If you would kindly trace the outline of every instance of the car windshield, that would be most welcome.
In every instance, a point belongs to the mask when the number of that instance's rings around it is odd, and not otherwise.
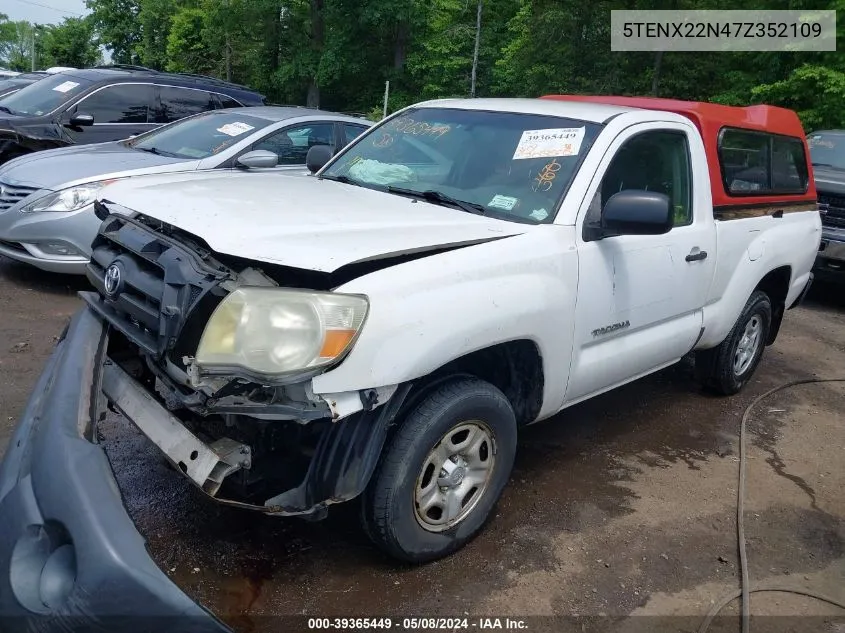
[[[515,221],[552,222],[559,201],[566,191],[582,159],[600,130],[600,125],[579,120],[530,114],[439,108],[417,108],[410,110],[365,134],[343,155],[322,173],[322,177],[385,190],[398,195],[415,195],[435,203]]]
[[[51,112],[64,103],[79,95],[94,82],[75,76],[61,73],[43,78],[1,99],[0,104],[13,114],[18,115],[40,116]]]
[[[807,140],[810,151],[812,164],[816,166],[830,167],[845,170],[845,134],[814,133],[809,135]]]
[[[271,124],[271,121],[243,114],[237,111],[221,111],[201,114],[159,129],[126,143],[138,150],[174,157],[190,159],[203,159],[217,154],[261,129]]]

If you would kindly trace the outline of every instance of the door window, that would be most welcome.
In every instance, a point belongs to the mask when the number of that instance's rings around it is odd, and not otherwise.
[[[95,92],[78,104],[76,112],[80,114],[89,114],[93,116],[95,124],[110,123],[147,123],[149,119],[149,112],[153,99],[153,89],[151,85],[145,84],[116,84]]]
[[[160,123],[166,123],[178,120],[199,113],[215,109],[214,101],[211,93],[201,90],[183,88],[168,86],[159,87],[161,106],[156,121]]]
[[[308,150],[315,145],[327,145],[334,148],[334,123],[327,122],[325,123],[311,123],[287,128],[274,133],[254,145],[252,150],[266,150],[275,153],[279,158],[278,165],[298,165],[305,164]]]
[[[689,153],[686,135],[681,132],[661,130],[641,133],[625,142],[614,157],[602,181],[599,194],[601,209],[613,194],[625,190],[642,190],[666,194],[670,199],[674,214],[674,226],[689,225],[692,221],[691,175]]]
[[[354,140],[360,135],[368,129],[368,127],[359,125],[349,124],[344,124],[343,128],[344,130],[344,146],[350,143]]]
[[[217,93],[216,96],[219,102],[219,108],[231,108],[242,107],[242,104],[230,97],[222,94]]]

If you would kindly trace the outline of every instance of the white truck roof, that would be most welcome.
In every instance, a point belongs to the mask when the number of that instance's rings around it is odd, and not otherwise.
[[[605,104],[580,102],[569,102],[541,99],[519,98],[486,98],[482,99],[439,99],[416,104],[415,107],[431,107],[454,108],[469,110],[483,110],[552,116],[577,119],[597,123],[601,123],[614,116],[628,112],[642,111],[642,108],[635,108]]]

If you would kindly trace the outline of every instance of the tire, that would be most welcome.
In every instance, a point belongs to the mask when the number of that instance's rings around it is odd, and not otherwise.
[[[414,405],[386,445],[376,470],[362,498],[361,519],[364,530],[375,544],[389,555],[407,562],[420,563],[441,558],[459,549],[475,536],[487,521],[509,478],[514,460],[517,436],[516,419],[511,405],[502,392],[490,384],[473,378],[461,378],[440,385]],[[434,467],[449,458],[451,472]],[[453,452],[465,444],[464,452]],[[449,503],[456,499],[463,499],[463,503]]]
[[[748,382],[758,366],[768,339],[772,318],[772,308],[770,299],[764,292],[755,291],[748,300],[736,323],[724,341],[717,347],[697,352],[695,357],[696,375],[705,387],[723,395],[732,395],[738,393]]]

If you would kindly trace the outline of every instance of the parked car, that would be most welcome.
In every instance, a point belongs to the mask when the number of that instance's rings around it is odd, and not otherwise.
[[[47,76],[47,72],[32,72],[28,73],[20,73],[13,77],[0,81],[0,99],[9,95]]]
[[[320,144],[329,146],[336,151],[367,129],[372,123],[366,120],[307,108],[278,108],[263,106],[212,111],[195,115],[128,140],[92,145],[67,147],[25,155],[0,166],[0,254],[51,272],[83,274],[90,255],[90,246],[100,224],[93,211],[93,202],[97,193],[108,181],[147,174],[202,170],[275,168],[304,170],[306,155],[310,147]]]
[[[53,74],[0,99],[0,164],[25,153],[69,145],[88,144],[123,139],[199,112],[230,107],[263,105],[263,96],[245,87],[211,78],[193,75],[163,73],[132,66],[111,66],[90,69],[65,71]]]
[[[845,130],[824,130],[813,132],[807,138],[815,174],[815,182],[819,202],[826,207],[822,220],[823,229],[821,242],[814,270],[820,279],[841,282],[845,281]]]
[[[483,528],[510,475],[519,427],[548,418],[571,405],[670,365],[694,350],[698,377],[716,393],[735,394],[749,382],[767,346],[775,341],[785,310],[800,301],[809,284],[821,228],[803,132],[794,112],[763,106],[741,108],[663,100],[595,98],[441,100],[405,108],[369,130],[331,159],[327,147],[310,148],[308,162],[316,177],[294,178],[254,191],[246,174],[203,179],[200,191],[181,174],[122,180],[99,191],[96,209],[102,221],[87,274],[94,286],[51,359],[11,442],[0,475],[0,612],[32,616],[34,607],[91,618],[101,613],[208,615],[155,566],[127,514],[97,436],[97,419],[108,403],[129,418],[175,466],[172,477],[186,477],[212,500],[263,514],[321,518],[331,505],[359,498],[364,529],[378,546],[397,558],[420,563],[453,553]],[[771,158],[783,151],[794,161],[784,173]],[[59,587],[40,603],[37,587]],[[735,164],[734,148],[750,150]]]

